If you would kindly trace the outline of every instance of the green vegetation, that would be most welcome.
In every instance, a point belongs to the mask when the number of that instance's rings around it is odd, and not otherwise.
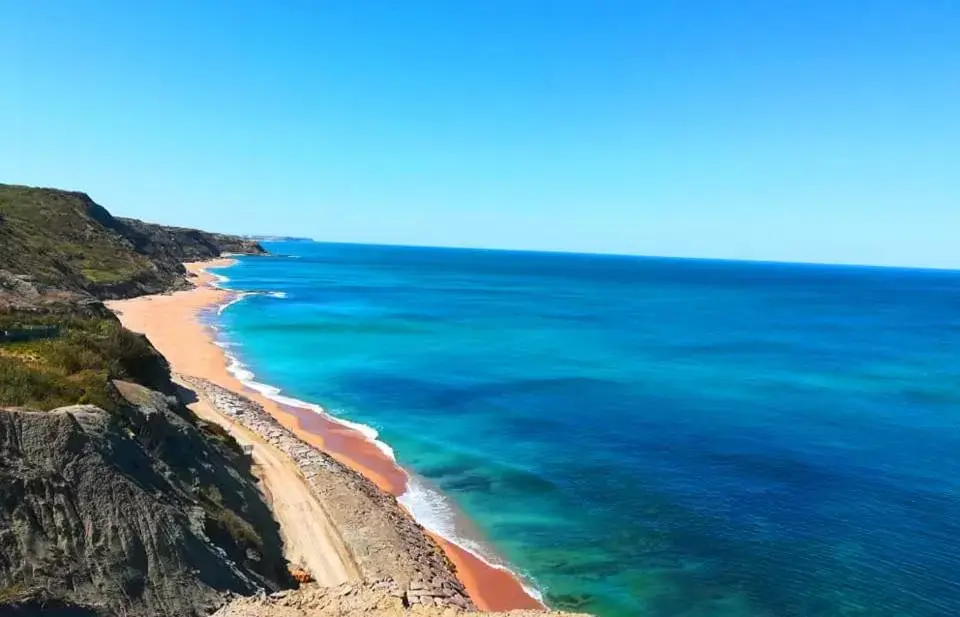
[[[0,406],[22,406],[41,409],[51,409],[67,405],[87,403],[98,405],[106,409],[113,409],[116,405],[116,399],[111,390],[106,373],[91,372],[71,375],[66,375],[41,367],[25,365],[8,357],[0,356]]]
[[[213,258],[224,252],[260,254],[265,252],[257,242],[236,236],[209,233],[193,229],[162,226],[114,216],[84,193],[0,184],[0,270],[29,275],[41,283],[65,290],[86,291],[100,298],[116,298],[165,291],[183,283],[181,262]]]
[[[17,406],[46,410],[69,405],[87,403],[115,413],[124,404],[150,404],[146,389],[113,384],[116,379],[156,388],[169,380],[165,361],[155,351],[146,339],[125,329],[114,318],[79,315],[70,312],[70,305],[61,305],[49,313],[0,311],[0,330],[54,324],[60,326],[60,334],[53,338],[20,342],[0,343],[0,407]],[[214,541],[224,546],[234,560],[247,561],[248,549],[262,554],[264,539],[242,513],[244,500],[232,492],[227,500],[210,477],[198,477],[190,460],[176,460],[174,465],[183,465],[192,481],[197,499],[206,513],[206,531]],[[218,425],[191,417],[206,443],[233,465],[244,460],[241,447],[227,431]],[[128,426],[130,437],[138,439]]]
[[[30,595],[30,591],[23,584],[16,584],[9,586],[0,588],[0,605],[11,603],[24,599]]]
[[[229,432],[220,425],[202,420],[198,418],[195,422],[200,430],[207,439],[220,445],[225,449],[224,453],[229,454],[231,458],[235,460],[239,457],[245,456],[241,447]]]
[[[137,253],[130,242],[118,230],[120,226],[108,212],[81,193],[0,184],[0,267],[15,273],[29,274],[44,283],[67,289],[94,291],[98,287],[159,278],[156,269],[148,257]]]
[[[108,410],[116,409],[120,400],[110,380],[125,379],[146,384],[155,383],[166,371],[163,361],[143,337],[126,330],[115,319],[73,316],[62,313],[36,316],[28,313],[0,313],[0,329],[56,323],[62,329],[58,337],[24,342],[0,343],[0,406],[24,406],[44,410],[66,405],[85,403],[94,404]]]
[[[14,334],[0,341],[0,406],[26,406],[43,409],[78,403],[92,403],[109,410],[119,406],[119,397],[110,380],[124,379],[155,388],[166,379],[165,362],[143,338],[128,332],[87,294],[100,298],[121,297],[165,291],[183,284],[181,261],[214,257],[224,249],[258,254],[264,251],[256,242],[237,237],[150,224],[130,219],[117,219],[83,193],[0,184],[0,331],[9,330]],[[30,336],[29,329],[38,326],[57,326],[57,334]],[[208,436],[223,440],[208,429]],[[22,280],[23,275],[40,285]]]
[[[205,532],[235,563],[283,583],[289,579],[275,522],[256,487],[248,457],[225,429],[201,420],[175,398],[168,365],[144,337],[126,330],[99,300],[162,292],[188,286],[181,262],[215,257],[224,251],[262,254],[263,249],[253,240],[116,218],[83,193],[0,184],[0,408],[21,407],[43,411],[76,404],[92,404],[109,412],[104,435],[91,435],[91,448],[109,448],[92,482],[133,480],[142,503],[149,503],[148,491],[162,495],[164,512],[124,511],[99,503],[76,503],[94,524],[128,531],[169,519],[168,505],[203,509]],[[0,582],[7,584],[24,575],[14,565],[30,562],[28,581],[43,580],[33,588],[0,585],[0,606],[37,600],[33,595],[51,588],[56,599],[70,597],[77,585],[73,570],[75,550],[84,550],[74,535],[86,529],[81,523],[49,526],[33,517],[2,545],[4,556],[15,548],[20,559],[0,560]],[[22,454],[15,446],[0,453],[1,486],[9,488],[0,509],[20,508],[25,495],[32,495],[32,507],[50,502],[49,482],[62,483],[60,473],[75,454],[56,447],[41,457],[43,469],[25,469]],[[81,577],[96,581],[97,593],[116,588],[125,596],[121,603],[129,600],[127,572],[118,572],[112,559],[124,556],[123,546],[112,546],[92,557],[98,565],[83,568]],[[173,534],[157,547],[148,546],[161,570],[193,576],[170,547],[184,546],[185,537]],[[34,414],[0,413],[5,426],[42,428],[55,423]],[[78,512],[70,512],[71,521],[80,521]],[[18,439],[14,429],[7,437]]]
[[[205,504],[205,510],[212,519],[207,521],[229,535],[239,549],[238,554],[242,555],[247,548],[262,549],[263,545],[263,540],[251,524],[231,510],[222,506],[212,506]],[[215,535],[208,528],[208,534]]]
[[[166,372],[165,364],[143,337],[129,333],[86,293],[99,298],[123,297],[165,291],[183,284],[181,260],[210,258],[220,254],[221,245],[243,252],[263,252],[257,243],[240,238],[150,224],[130,219],[117,219],[83,193],[0,184],[0,330],[11,330],[15,334],[0,341],[0,406],[26,406],[43,409],[85,402],[113,410],[120,402],[111,379],[125,379],[155,388]],[[52,336],[29,336],[29,327],[55,325],[60,331]],[[27,276],[39,286],[24,281],[17,276]],[[31,339],[14,342],[14,337]]]
[[[218,487],[214,485],[200,486],[197,493],[200,503],[206,513],[205,528],[207,535],[217,543],[228,545],[228,552],[233,559],[244,562],[249,548],[259,552],[263,549],[264,543],[263,539],[254,526],[243,517],[224,503],[223,497]],[[232,441],[232,437],[227,437]]]

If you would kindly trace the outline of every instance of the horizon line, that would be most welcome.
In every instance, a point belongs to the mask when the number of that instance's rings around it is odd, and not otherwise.
[[[246,237],[258,236],[263,237],[292,238],[287,242],[311,242],[319,244],[424,249],[460,250],[464,251],[569,255],[688,261],[713,261],[754,264],[818,266],[835,267],[889,269],[960,272],[960,266],[900,265],[851,262],[808,261],[802,260],[714,257],[682,255],[659,255],[636,253],[625,253],[610,251],[585,251],[570,249],[548,249],[464,246],[378,242],[321,240],[320,239],[280,234],[236,234]],[[285,240],[260,240],[258,241],[279,243]]]

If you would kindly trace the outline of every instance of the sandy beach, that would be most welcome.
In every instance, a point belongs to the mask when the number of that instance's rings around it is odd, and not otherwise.
[[[201,312],[228,301],[231,294],[210,285],[215,279],[204,268],[229,266],[233,263],[229,258],[186,265],[197,286],[192,290],[107,303],[128,329],[145,334],[170,363],[174,372],[204,379],[257,402],[284,427],[296,434],[300,439],[326,452],[342,463],[362,474],[383,490],[395,496],[401,495],[406,487],[407,475],[396,463],[359,432],[306,409],[282,405],[245,386],[227,370],[227,359],[220,347],[215,345],[208,330],[200,320]],[[491,566],[470,553],[441,538],[433,536],[457,569],[457,575],[479,609],[500,611],[525,608],[541,608],[540,604],[525,591],[518,580],[508,572]],[[336,551],[336,534],[319,532],[319,541],[296,541],[301,561],[314,563],[329,574],[331,581],[352,577],[351,567],[348,561],[311,554],[310,545],[325,546],[324,552]],[[302,514],[276,513],[281,523],[298,529],[311,520],[302,508],[292,508]],[[208,409],[194,410],[213,419],[224,420]],[[262,449],[259,456],[255,447],[255,458],[269,459],[270,449]],[[316,532],[296,531],[297,536]],[[317,527],[322,529],[324,522],[317,520]]]

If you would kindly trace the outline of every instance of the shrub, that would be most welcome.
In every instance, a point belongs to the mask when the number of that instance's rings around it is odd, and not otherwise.
[[[61,334],[53,338],[0,344],[0,406],[26,406],[44,409],[79,403],[95,404],[109,410],[115,408],[119,400],[110,382],[114,379],[123,379],[155,387],[165,382],[168,374],[165,363],[144,337],[125,330],[116,320],[109,318],[79,317],[68,313],[45,315],[9,312],[0,315],[0,327],[44,325],[59,325]]]

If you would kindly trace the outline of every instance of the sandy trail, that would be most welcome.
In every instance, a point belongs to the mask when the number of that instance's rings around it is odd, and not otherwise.
[[[333,586],[346,582],[357,581],[361,578],[358,568],[320,501],[316,497],[292,460],[253,432],[216,410],[215,406],[197,392],[198,400],[188,406],[202,419],[216,423],[223,427],[243,446],[250,446],[257,476],[280,527],[285,556],[292,565],[305,568],[322,586]]]

